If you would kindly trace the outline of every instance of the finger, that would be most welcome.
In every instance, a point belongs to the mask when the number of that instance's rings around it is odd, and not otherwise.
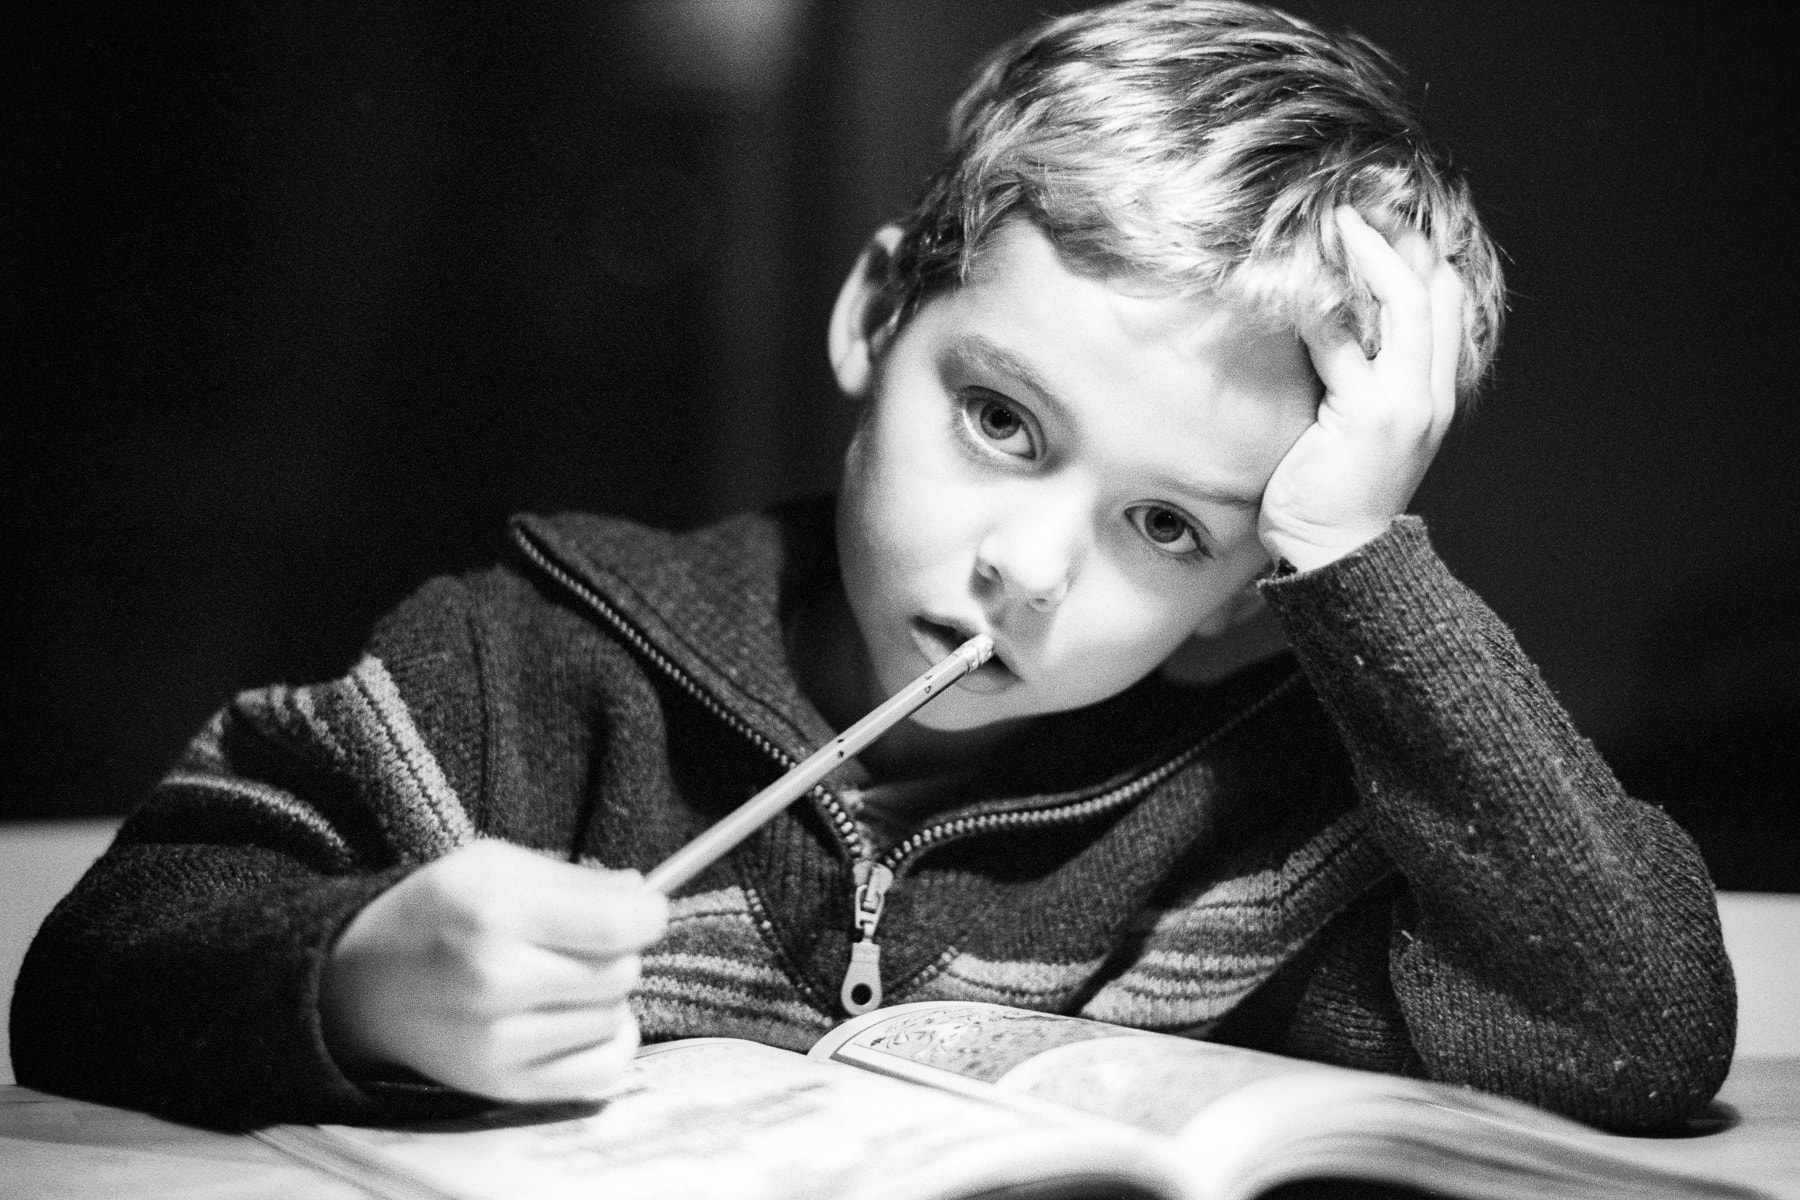
[[[1457,401],[1457,381],[1464,336],[1463,316],[1466,297],[1464,283],[1449,262],[1440,260],[1430,279],[1430,297],[1433,329],[1432,344],[1431,387],[1435,425],[1446,428],[1454,415]]]
[[[615,1038],[633,1022],[630,1010],[624,1003],[541,1010],[512,1016],[494,1024],[489,1031],[486,1049],[490,1061],[516,1071],[533,1071],[557,1059],[580,1053]]]
[[[565,957],[564,962],[575,969],[564,987],[555,992],[546,991],[540,1002],[547,1004],[571,1002],[585,1004],[622,1003],[635,991],[642,979],[642,958],[636,954],[596,962]]]
[[[626,1070],[640,1044],[640,1033],[628,1012],[612,1033],[533,1064],[515,1082],[519,1093],[508,1098],[535,1100],[563,1100],[596,1098],[606,1093]]]
[[[518,940],[490,938],[459,945],[438,956],[428,975],[429,982],[418,988],[416,1007],[452,1018],[490,1021],[518,1013],[563,1006],[619,1003],[631,996],[641,980],[641,959],[635,954],[595,962]]]
[[[1357,389],[1358,383],[1367,377],[1370,367],[1362,347],[1352,331],[1340,323],[1328,325],[1322,323],[1301,330],[1301,338],[1307,350],[1315,372],[1325,387],[1328,396],[1342,396]]]
[[[629,997],[641,980],[641,958],[635,954],[599,960],[589,959],[524,943],[514,943],[512,947],[492,950],[473,968],[474,984],[468,991],[473,1009],[491,1015],[561,1006],[618,1003]]]
[[[413,879],[430,886],[433,905],[455,912],[462,921],[476,929],[524,931],[538,926],[551,912],[590,907],[627,916],[634,908],[654,913],[664,907],[659,896],[644,887],[640,873],[579,865],[524,847],[492,839],[481,839],[457,850],[420,871]]]
[[[667,926],[668,908],[666,897],[646,887],[636,872],[609,872],[568,863],[549,863],[560,870],[544,877],[543,885],[518,917],[517,932],[537,945],[589,959],[602,959],[637,953],[661,937]]]
[[[1437,257],[1428,238],[1416,229],[1406,228],[1390,243],[1396,254],[1400,257],[1414,277],[1424,282],[1430,279],[1437,261]]]
[[[1429,300],[1425,287],[1398,252],[1350,206],[1340,206],[1335,213],[1345,249],[1355,269],[1381,307],[1381,358],[1403,370],[1416,368],[1421,376],[1429,370],[1431,348]]]

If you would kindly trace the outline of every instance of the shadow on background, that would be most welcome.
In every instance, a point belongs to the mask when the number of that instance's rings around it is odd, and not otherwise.
[[[213,708],[239,686],[326,676],[351,659],[369,623],[426,575],[490,560],[509,511],[583,506],[679,525],[830,482],[848,419],[823,370],[823,323],[838,279],[871,227],[907,203],[935,156],[944,110],[979,52],[1059,4],[1030,0],[645,0],[220,6],[99,1],[34,8],[9,43],[17,141],[6,175],[10,246],[6,517],[13,612],[2,712],[10,773],[0,815],[47,817],[123,811]],[[1455,432],[1418,502],[1449,562],[1512,622],[1583,729],[1617,758],[1628,782],[1694,827],[1722,882],[1800,891],[1794,714],[1690,683],[1682,632],[1794,592],[1800,520],[1791,462],[1800,427],[1787,358],[1795,324],[1793,208],[1781,180],[1796,125],[1786,59],[1795,20],[1763,5],[1443,5],[1395,0],[1295,0],[1294,12],[1364,31],[1408,65],[1429,126],[1463,163],[1510,262],[1515,312],[1483,412]]]

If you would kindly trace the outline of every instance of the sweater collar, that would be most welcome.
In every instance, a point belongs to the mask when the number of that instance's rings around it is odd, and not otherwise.
[[[789,616],[829,586],[837,573],[833,498],[820,495],[680,534],[613,518],[578,513],[514,518],[514,536],[528,557],[546,559],[580,598],[613,614],[633,632],[645,656],[682,677],[789,757],[799,761],[836,734],[801,691],[784,642]],[[1284,653],[1203,688],[1171,683],[1154,674],[1125,693],[1079,712],[1051,715],[1026,727],[973,776],[970,798],[978,808],[1050,805],[1117,786],[1276,688],[1296,667]]]
[[[836,573],[833,503],[829,496],[816,496],[775,507],[766,513],[741,515],[691,532],[668,532],[624,520],[581,513],[515,517],[512,536],[529,558],[543,557],[569,576],[579,597],[610,611],[642,640],[648,657],[667,660],[661,667],[684,678],[792,758],[802,758],[834,733],[799,689],[782,636],[789,614],[829,583]]]

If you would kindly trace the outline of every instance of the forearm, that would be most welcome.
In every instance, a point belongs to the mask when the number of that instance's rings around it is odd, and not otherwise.
[[[340,931],[370,900],[412,870],[474,837],[459,796],[476,792],[479,780],[446,770],[406,697],[465,694],[448,653],[424,660],[437,671],[427,676],[391,637],[341,679],[305,688],[272,687],[243,694],[203,728],[145,803],[128,819],[114,845],[47,920],[25,962],[15,994],[12,1038],[20,1078],[27,1083],[214,1123],[262,1119],[357,1119],[410,1108],[403,1091],[378,1095],[345,1079],[321,1038],[318,999],[323,966]],[[446,626],[444,621],[411,620],[420,629]],[[391,648],[394,672],[374,653]]]
[[[17,983],[12,1018],[12,1052],[19,1081],[43,1089],[146,1109],[207,1124],[252,1124],[272,1119],[353,1120],[408,1111],[404,1096],[366,1091],[344,1075],[321,1040],[317,999],[321,970],[337,933],[364,904],[406,870],[322,876],[269,849],[239,846],[120,845],[107,855],[50,917],[31,947]]]
[[[1370,827],[1407,879],[1407,901],[1398,908],[1388,969],[1414,1045],[1428,1073],[1534,1099],[1607,1124],[1643,1124],[1680,1115],[1711,1095],[1730,1060],[1734,1000],[1709,881],[1691,842],[1661,814],[1624,796],[1599,755],[1581,738],[1511,636],[1486,607],[1444,571],[1416,522],[1405,522],[1360,553],[1323,571],[1280,579],[1265,588],[1350,750]]]

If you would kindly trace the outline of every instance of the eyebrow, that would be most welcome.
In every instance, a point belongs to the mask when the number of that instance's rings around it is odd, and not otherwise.
[[[1199,500],[1218,504],[1230,508],[1255,513],[1260,511],[1263,498],[1261,492],[1251,493],[1192,485],[1173,480],[1163,480],[1164,485],[1171,491]]]
[[[1022,383],[1040,399],[1066,415],[1074,406],[1059,394],[1056,390],[1032,364],[979,333],[970,333],[953,340],[949,352],[964,362],[993,374],[1010,376]]]
[[[949,347],[949,353],[964,363],[993,374],[1010,376],[1034,393],[1038,399],[1065,416],[1075,407],[1060,394],[1033,365],[1016,354],[979,333],[967,333],[954,340]],[[1155,482],[1165,489],[1193,500],[1218,504],[1235,509],[1258,512],[1262,503],[1262,494],[1196,485],[1166,477],[1159,477]]]

